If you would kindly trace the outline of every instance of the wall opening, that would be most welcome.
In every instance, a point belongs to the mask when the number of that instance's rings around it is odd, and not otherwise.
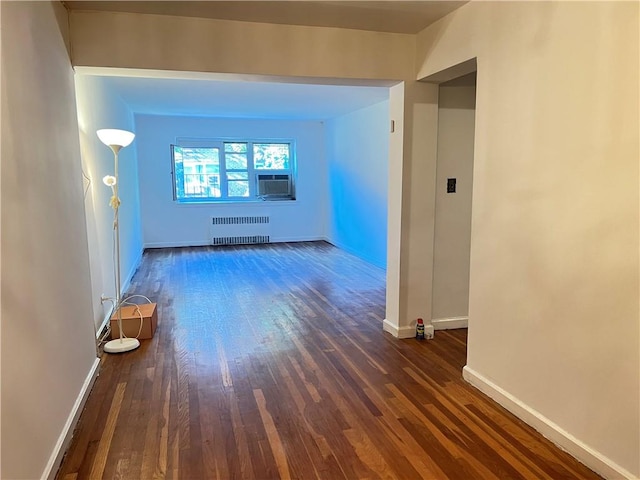
[[[469,280],[474,149],[476,95],[476,71],[464,75],[439,84],[435,214],[432,307],[432,324],[435,330],[462,328],[468,327],[469,309]]]

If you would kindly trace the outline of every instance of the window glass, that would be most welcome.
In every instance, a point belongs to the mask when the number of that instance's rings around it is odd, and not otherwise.
[[[228,172],[227,175],[227,179],[230,180],[248,180],[248,172]]]
[[[219,148],[200,147],[202,148],[184,147],[175,146],[174,149],[174,165],[175,189],[177,198],[219,198],[221,195],[219,170],[220,172],[219,152]]]
[[[242,169],[247,170],[247,158],[246,154],[225,153],[226,166],[227,170],[238,169]]]
[[[253,145],[254,169],[288,170],[290,163],[289,144],[275,143],[254,143]]]
[[[232,143],[228,142],[226,143],[225,144],[225,152],[238,153],[247,153],[247,143]]]
[[[234,181],[228,183],[228,197],[249,197],[249,183],[246,181]]]

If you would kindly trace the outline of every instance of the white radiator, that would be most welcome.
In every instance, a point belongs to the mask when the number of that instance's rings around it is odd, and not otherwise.
[[[211,241],[212,245],[230,245],[245,244],[270,243],[270,216],[232,216],[230,217],[212,217],[211,226]]]

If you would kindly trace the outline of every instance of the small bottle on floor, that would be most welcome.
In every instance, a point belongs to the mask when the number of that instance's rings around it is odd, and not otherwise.
[[[416,325],[416,338],[422,340],[426,339],[425,338],[425,327],[422,319],[418,317]]]

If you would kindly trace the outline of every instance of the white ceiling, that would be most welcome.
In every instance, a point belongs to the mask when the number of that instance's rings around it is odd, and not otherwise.
[[[105,75],[105,81],[128,105],[134,113],[244,118],[304,119],[325,120],[378,103],[388,98],[388,86],[316,85],[309,83],[287,83],[288,79],[268,79],[264,77],[214,75],[175,79],[161,73],[91,69],[78,69],[79,74]],[[434,1],[403,1],[399,0],[373,1],[354,0],[348,1],[185,1],[64,1],[69,10],[90,10],[172,15],[258,22],[361,29],[384,32],[415,33],[419,31],[467,2],[450,0]]]
[[[361,86],[327,85],[250,81],[208,80],[106,76],[103,80],[110,89],[120,96],[133,112],[143,114],[199,116],[230,118],[260,118],[306,120],[327,120],[381,102],[388,99],[388,87],[380,86]]]

